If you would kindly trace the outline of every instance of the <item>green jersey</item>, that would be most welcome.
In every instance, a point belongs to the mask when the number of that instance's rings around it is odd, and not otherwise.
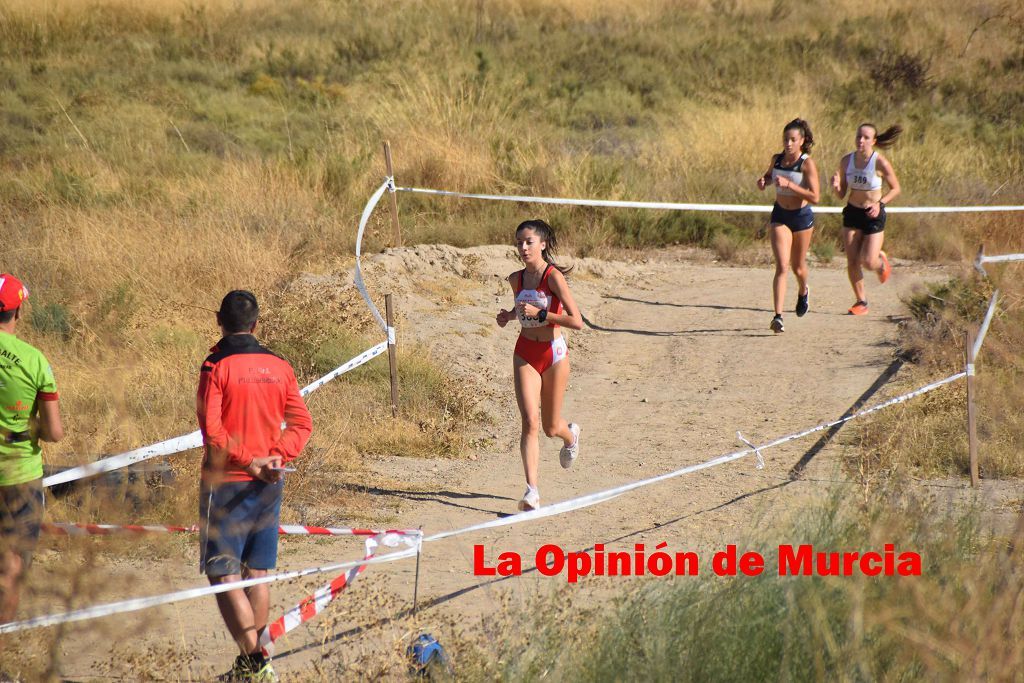
[[[57,400],[57,388],[50,364],[41,352],[29,344],[8,333],[0,331],[0,487],[28,482],[43,476],[41,450],[37,438],[19,440],[17,435],[28,431],[30,418],[37,414],[39,400]],[[7,438],[11,433],[15,435],[14,439]]]

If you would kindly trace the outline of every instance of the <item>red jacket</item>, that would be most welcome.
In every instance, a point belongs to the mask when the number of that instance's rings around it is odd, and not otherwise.
[[[243,470],[256,457],[281,455],[286,463],[298,457],[308,440],[312,430],[312,420],[299,390],[293,370],[289,363],[260,345],[252,334],[227,335],[216,345],[201,367],[197,399],[197,415],[205,446],[203,471],[223,472],[223,481],[250,481],[254,478]]]

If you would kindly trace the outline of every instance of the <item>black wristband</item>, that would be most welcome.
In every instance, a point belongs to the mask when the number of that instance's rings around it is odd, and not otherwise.
[[[885,203],[881,201],[878,202],[880,210],[885,208]]]
[[[540,322],[545,322],[547,317],[548,312],[545,308],[538,313],[537,318]]]

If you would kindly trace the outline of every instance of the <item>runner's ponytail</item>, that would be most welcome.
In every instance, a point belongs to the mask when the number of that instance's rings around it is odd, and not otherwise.
[[[876,131],[876,139],[874,145],[882,149],[886,149],[893,146],[903,131],[902,127],[898,124],[891,126],[881,133],[878,133],[877,127],[871,123],[864,123],[859,127],[870,127]]]

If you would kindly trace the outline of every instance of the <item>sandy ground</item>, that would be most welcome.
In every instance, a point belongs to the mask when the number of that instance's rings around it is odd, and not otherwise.
[[[898,262],[891,283],[867,282],[872,314],[860,318],[844,314],[852,299],[843,264],[812,265],[811,312],[801,319],[787,312],[784,335],[769,332],[771,266],[735,267],[713,263],[707,255],[682,250],[658,252],[632,263],[579,259],[571,284],[589,326],[569,337],[572,374],[564,415],[583,426],[580,459],[570,471],[559,468],[557,443],[542,437],[541,496],[548,504],[673,470],[742,448],[736,430],[757,444],[841,416],[852,407],[873,404],[893,395],[895,321],[907,313],[900,300],[923,282],[946,276],[942,268]],[[840,467],[852,428],[846,426],[826,442],[815,436],[766,451],[761,471],[750,458],[659,483],[587,509],[431,543],[423,547],[418,592],[420,612],[412,619],[391,620],[412,603],[414,561],[373,567],[317,621],[292,633],[280,646],[275,668],[283,675],[319,671],[327,679],[357,672],[371,676],[374,651],[399,652],[414,630],[427,628],[443,639],[450,629],[565,584],[565,575],[547,578],[530,571],[509,581],[478,577],[472,573],[473,546],[481,543],[489,564],[503,551],[518,551],[529,569],[538,546],[554,542],[569,552],[604,543],[608,550],[632,550],[635,543],[699,552],[701,557],[764,532],[837,486],[854,496],[871,494]],[[489,421],[481,426],[479,447],[464,458],[426,461],[397,457],[379,459],[351,485],[367,487],[388,526],[422,527],[428,535],[512,514],[524,487],[511,373],[515,328],[498,329],[492,316],[511,299],[504,277],[518,267],[512,248],[495,246],[461,250],[443,245],[391,250],[366,260],[371,292],[395,292],[400,341],[419,342],[475,389]],[[69,680],[121,678],[132,661],[162,679],[208,679],[228,666],[234,654],[210,597],[139,613],[68,626],[62,640],[60,672]],[[102,591],[107,599],[123,598],[130,578],[132,596],[202,584],[193,568],[194,550],[182,540],[159,559],[137,557],[110,564]],[[356,558],[360,553],[357,541],[303,540],[283,545],[280,569],[293,569]],[[272,617],[293,604],[328,577],[274,587]],[[598,600],[609,596],[631,579],[589,578],[575,588]],[[940,496],[965,497],[966,481],[935,483]],[[52,556],[43,558],[33,581],[44,581]],[[47,612],[38,604],[25,607],[27,613]],[[789,309],[796,297],[790,278]],[[994,486],[991,502],[1005,493]],[[801,476],[789,477],[800,462]]]

